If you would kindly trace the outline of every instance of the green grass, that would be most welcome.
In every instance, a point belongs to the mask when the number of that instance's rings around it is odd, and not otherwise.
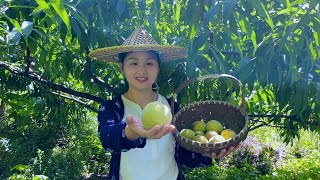
[[[300,130],[300,138],[295,138],[292,143],[292,145],[283,143],[283,139],[280,137],[280,133],[277,129],[269,127],[263,127],[249,133],[249,134],[255,137],[265,144],[270,145],[275,148],[285,145],[288,150],[291,151],[295,151],[299,150],[304,151],[315,150],[319,151],[320,149],[320,134],[316,133],[306,130]]]
[[[256,137],[262,142],[271,146],[275,149],[283,148],[284,153],[283,158],[278,167],[276,167],[271,177],[283,179],[289,178],[292,179],[320,179],[320,134],[312,132],[308,130],[300,130],[300,138],[295,138],[292,143],[288,144],[283,143],[278,131],[273,128],[264,127],[253,132],[251,134]]]
[[[213,165],[205,168],[187,169],[186,174],[188,180],[198,180],[235,179],[262,179],[269,180],[288,179],[316,180],[320,179],[320,134],[305,130],[300,130],[300,138],[296,138],[289,144],[284,143],[279,131],[277,129],[269,127],[263,127],[249,133],[249,135],[253,137],[260,142],[264,146],[256,145],[251,146],[255,148],[265,149],[256,161],[250,161],[251,156],[246,160],[243,160],[243,157],[238,158],[238,159],[233,156],[228,156],[219,162],[213,163]],[[271,166],[272,170],[266,174],[263,174],[260,167],[269,167],[268,162]],[[240,162],[242,167],[238,168],[233,164],[234,161],[238,161],[240,158],[244,161]]]
[[[263,127],[249,133],[250,138],[251,143],[231,155],[216,161],[209,167],[190,169],[185,169],[187,180],[238,180],[249,179],[276,180],[280,179],[307,180],[320,180],[320,135],[316,133],[306,130],[301,130],[299,139],[295,139],[289,144],[285,144],[282,139],[278,130],[270,127]],[[84,177],[90,177],[90,179],[101,179],[108,173],[108,159],[110,156],[103,150],[95,133],[95,129],[87,128],[79,130],[79,127],[77,131],[70,133],[70,140],[67,145],[62,147],[58,146],[46,151],[38,149],[35,155],[25,156],[31,159],[28,161],[16,163],[14,166],[10,167],[9,179],[45,179],[46,176],[50,179],[84,179]],[[18,154],[17,157],[23,157],[26,155]],[[22,148],[17,145],[17,149]],[[13,158],[16,154],[11,154]],[[2,156],[8,158],[10,156]]]

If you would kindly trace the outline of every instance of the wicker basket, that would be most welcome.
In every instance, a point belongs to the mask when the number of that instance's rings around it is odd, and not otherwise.
[[[183,147],[191,151],[209,155],[212,153],[219,153],[221,149],[226,149],[230,147],[238,144],[246,139],[248,130],[248,117],[246,111],[245,104],[246,106],[244,91],[243,87],[240,81],[234,77],[230,75],[226,74],[212,74],[203,76],[187,81],[179,86],[176,91],[171,102],[171,109],[174,113],[174,102],[176,101],[177,95],[183,88],[192,83],[202,81],[211,78],[215,79],[222,78],[229,78],[237,82],[241,89],[242,97],[242,102],[241,107],[233,105],[227,102],[214,100],[202,101],[191,104],[179,110],[173,117],[172,123],[176,128],[173,132],[177,142]],[[230,139],[220,143],[216,143],[212,144],[204,143],[197,142],[186,138],[180,135],[180,131],[185,128],[190,128],[193,122],[201,119],[205,122],[214,119],[218,120],[224,127],[232,129],[236,132],[236,136]]]

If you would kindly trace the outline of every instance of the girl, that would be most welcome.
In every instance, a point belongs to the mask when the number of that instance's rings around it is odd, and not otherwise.
[[[217,155],[214,153],[209,157],[186,150],[176,143],[172,131],[176,128],[170,124],[162,126],[157,125],[148,130],[144,129],[141,122],[141,116],[143,108],[149,103],[154,101],[158,101],[170,107],[170,100],[155,92],[153,88],[160,70],[161,61],[167,61],[177,59],[185,58],[186,56],[183,48],[175,46],[166,46],[160,45],[140,26],[124,43],[122,46],[110,47],[97,50],[89,54],[90,57],[101,59],[111,62],[118,61],[121,72],[124,74],[128,84],[128,90],[122,95],[111,100],[106,101],[100,105],[98,116],[99,125],[98,130],[100,139],[104,148],[111,152],[109,179],[138,180],[168,180],[185,179],[182,169],[183,164],[189,167],[193,167],[206,166],[212,164],[212,158],[220,158],[229,154],[239,147],[232,147],[227,150],[223,150]],[[175,110],[178,111],[179,106],[175,102]]]

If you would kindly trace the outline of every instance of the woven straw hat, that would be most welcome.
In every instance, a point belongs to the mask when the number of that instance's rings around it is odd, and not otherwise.
[[[161,45],[157,42],[155,40],[149,33],[140,26],[140,27],[135,30],[124,42],[121,46],[115,46],[97,49],[89,53],[89,57],[92,58],[109,62],[118,62],[118,54],[121,53],[136,51],[148,51],[152,50],[158,52],[160,56],[161,61],[168,61],[186,58],[187,56],[184,48],[177,46],[165,45]]]

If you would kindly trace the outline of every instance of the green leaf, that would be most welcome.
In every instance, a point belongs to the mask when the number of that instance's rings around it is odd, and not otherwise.
[[[52,6],[60,17],[65,24],[69,32],[71,29],[70,22],[68,14],[64,6],[63,7],[63,3],[62,1],[64,0],[52,0],[51,3]]]
[[[47,37],[45,34],[37,29],[34,29],[34,33],[35,31],[37,35],[38,34],[41,38],[43,40],[45,40]]]
[[[296,111],[297,115],[301,116],[303,111],[307,108],[308,102],[308,82],[305,80],[302,79],[296,82],[296,84],[294,98],[294,103],[295,107],[294,108]]]
[[[191,29],[190,36],[189,35],[190,39],[193,39],[196,34],[196,32],[194,24],[193,24]]]
[[[320,92],[320,82],[317,82],[316,85],[317,93],[319,96]]]
[[[273,31],[274,30],[274,26],[272,18],[270,17],[268,12],[267,11],[266,6],[259,0],[253,0],[249,2],[252,3],[254,7],[257,11],[257,12],[260,16],[264,18],[264,19],[270,27]]]
[[[49,179],[47,176],[43,175],[37,175],[35,176],[34,176],[32,180],[44,180]]]
[[[316,45],[319,47],[320,46],[319,43],[319,36],[317,31],[313,31],[314,40]]]
[[[194,37],[193,41],[191,42],[192,52],[196,52],[200,50],[200,48],[204,46],[207,42],[208,37],[209,37],[207,32],[203,32],[205,33],[202,33],[198,36]]]
[[[291,8],[292,7],[290,1],[291,0],[286,0],[286,4],[288,8]]]
[[[283,9],[277,12],[277,15],[280,15],[284,14],[288,15],[292,13],[292,9],[290,8],[285,8],[287,9]]]
[[[72,26],[72,30],[74,31],[77,36],[78,39],[81,39],[81,33],[80,28],[77,22],[74,18],[71,18],[70,21]]]
[[[48,16],[52,19],[54,19],[55,15],[54,14],[51,10],[49,5],[43,0],[36,0],[37,3]]]
[[[241,19],[243,20],[239,20],[239,26],[240,26],[242,31],[247,34],[247,31],[245,23],[245,19]]]
[[[71,13],[73,18],[78,22],[83,30],[86,31],[88,26],[88,21],[84,14],[81,12],[73,8],[69,8],[69,12]]]
[[[256,34],[254,30],[253,29],[250,37],[250,38],[253,44],[254,48],[254,53],[253,53],[254,55],[257,49],[257,45]]]
[[[257,49],[257,45],[256,34],[254,30],[246,18],[242,18],[239,22],[239,24],[243,32],[247,34],[248,37],[251,41],[253,45],[254,49],[254,54]]]
[[[175,4],[174,18],[175,22],[179,22],[180,18],[181,7],[180,3],[179,3]]]
[[[30,167],[28,165],[18,164],[19,165],[15,165],[12,169],[11,167],[10,171],[19,170],[17,171],[22,171]]]
[[[154,0],[155,5],[157,9],[160,9],[161,7],[161,1],[159,0]]]
[[[146,7],[146,1],[144,0],[138,0],[138,5],[141,11],[145,11]]]
[[[124,0],[117,0],[116,9],[119,16],[121,16],[124,12],[126,8],[126,1]]]
[[[21,26],[22,30],[22,33],[26,39],[31,33],[33,28],[33,22],[27,21],[23,21]]]
[[[196,68],[196,64],[195,61],[197,60],[197,56],[192,56],[194,57],[190,57],[188,60],[188,63],[186,65],[186,72],[188,77],[190,78],[194,78],[195,77],[195,73],[197,66]]]
[[[239,69],[245,68],[245,66],[249,64],[252,60],[253,59],[248,58],[250,57],[245,56],[239,61],[238,66]]]
[[[212,20],[219,9],[220,7],[219,3],[215,3],[215,5],[210,8],[205,14],[204,16],[204,20],[205,24],[206,24],[211,21],[212,21]]]
[[[14,26],[20,33],[22,33],[22,29],[18,21],[12,18],[11,18],[5,14],[4,13],[4,17],[6,17]]]
[[[309,44],[309,49],[313,60],[316,60],[317,56],[315,49],[313,46],[313,44],[311,41]]]
[[[229,18],[232,13],[235,12],[234,9],[234,8],[237,4],[237,1],[239,0],[225,0],[227,1],[222,1],[223,3],[223,15],[224,21],[228,21]]]
[[[18,29],[14,27],[11,32],[8,33],[6,37],[6,43],[10,45],[14,45],[18,44],[21,38],[21,34],[18,30]]]
[[[35,16],[40,14],[41,13],[43,9],[42,10],[41,6],[37,6],[39,7],[34,8],[31,14],[29,15],[31,16]]]

